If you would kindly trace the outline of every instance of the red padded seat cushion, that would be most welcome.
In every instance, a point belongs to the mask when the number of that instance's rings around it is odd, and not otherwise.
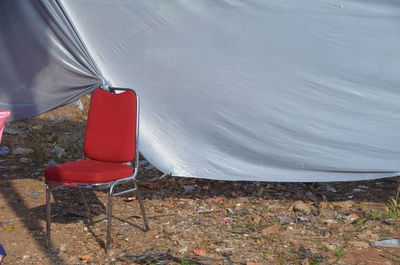
[[[48,180],[63,182],[82,183],[91,184],[111,182],[123,178],[130,177],[133,173],[133,168],[127,165],[118,163],[107,162],[91,160],[80,160],[78,161],[70,162],[50,167],[46,169],[45,174],[45,179]]]
[[[130,90],[119,94],[112,94],[102,89],[98,89],[92,93],[90,104],[84,148],[85,156],[91,159],[96,160],[114,162],[126,162],[135,160],[136,150],[137,97],[135,92]]]

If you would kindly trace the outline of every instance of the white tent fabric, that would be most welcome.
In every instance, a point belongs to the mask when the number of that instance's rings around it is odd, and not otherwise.
[[[388,0],[205,0],[199,1],[163,0],[130,1],[62,0],[63,4],[70,15],[94,59],[113,85],[138,89],[142,99],[141,134],[141,152],[162,171],[180,176],[235,180],[303,181],[333,181],[366,179],[397,175],[400,167],[400,2]]]
[[[400,2],[396,0],[198,0],[191,1],[173,0],[114,1],[98,0],[60,0],[90,54],[106,78],[115,86],[136,88],[141,97],[141,118],[140,149],[147,159],[163,172],[178,176],[233,180],[291,181],[343,181],[369,179],[399,175],[400,161]]]

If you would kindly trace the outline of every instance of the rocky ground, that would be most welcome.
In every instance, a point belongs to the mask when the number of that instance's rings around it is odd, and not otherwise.
[[[53,236],[50,248],[45,245],[45,219],[43,171],[49,165],[80,159],[87,108],[87,99],[83,98],[83,111],[76,106],[66,107],[26,120],[8,124],[0,150],[0,240],[9,254],[3,264],[198,264],[359,264],[400,264],[400,249],[377,246],[388,242],[395,246],[398,241],[378,241],[383,238],[392,239],[400,238],[400,207],[395,199],[400,178],[383,179],[371,181],[338,183],[294,183],[232,182],[170,177],[157,179],[162,174],[142,157],[139,178],[151,229],[145,233],[137,201],[129,196],[115,198],[113,229],[114,247],[107,255],[104,250],[106,192],[89,190],[85,192],[95,219],[95,225],[89,225],[77,191],[71,188],[62,188],[54,192],[53,215]]]

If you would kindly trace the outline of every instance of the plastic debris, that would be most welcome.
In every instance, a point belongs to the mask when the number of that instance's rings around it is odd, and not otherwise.
[[[199,255],[205,255],[206,253],[206,251],[201,249],[199,249],[191,251],[194,253],[192,254]]]
[[[133,197],[129,197],[126,199],[124,200],[127,202],[133,201],[137,199],[137,197],[135,196],[131,196]]]
[[[34,193],[32,194],[31,195],[31,196],[36,197],[40,196],[38,195],[40,194]]]
[[[80,99],[76,101],[75,104],[82,112],[84,108],[84,106],[81,100]]]
[[[1,244],[0,245],[0,265],[4,259],[7,255],[5,250]]]
[[[86,254],[88,255],[83,255],[78,258],[83,261],[87,261],[92,258],[91,254]]]
[[[220,220],[226,222],[226,223],[234,221],[233,220],[233,219],[229,217],[216,217],[217,220]]]
[[[16,228],[16,226],[11,225],[7,225],[2,228],[6,231],[14,231]]]
[[[371,242],[370,245],[372,246],[379,247],[396,248],[400,248],[400,239],[395,239],[386,238],[382,239],[379,239],[379,240],[375,242]]]

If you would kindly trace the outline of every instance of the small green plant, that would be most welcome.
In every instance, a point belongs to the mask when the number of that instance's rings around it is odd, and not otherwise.
[[[346,252],[345,250],[345,246],[341,247],[336,248],[335,252],[336,260],[335,262],[338,262],[344,255],[345,257]]]
[[[181,264],[179,265],[190,265],[190,263],[187,259],[183,258],[181,260]]]
[[[217,229],[220,233],[221,232],[225,230],[225,228],[223,224],[219,225],[218,224]]]
[[[395,198],[391,197],[386,205],[386,210],[389,217],[395,219],[399,219],[400,217],[400,205],[398,201],[399,194],[400,190],[400,185],[397,190],[397,193]]]
[[[357,220],[356,224],[360,225],[369,220],[378,220],[382,218],[382,214],[380,212],[376,211],[370,211],[363,216],[365,217],[363,217],[358,220]]]
[[[263,250],[263,254],[270,255],[272,255],[274,252],[272,250],[266,249],[267,250]]]
[[[329,250],[327,246],[326,245],[322,245],[321,248],[321,250],[325,252],[329,252]]]
[[[319,265],[323,258],[322,255],[318,254],[316,254],[313,258],[309,265]]]
[[[279,256],[278,259],[279,264],[282,265],[287,263],[287,259],[285,257],[281,256]]]

